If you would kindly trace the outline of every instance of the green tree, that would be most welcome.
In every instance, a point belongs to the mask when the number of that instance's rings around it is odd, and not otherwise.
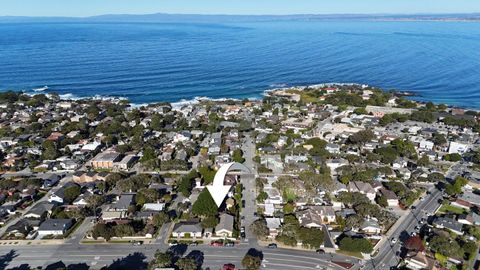
[[[423,155],[422,156],[419,160],[418,158],[417,165],[420,166],[425,166],[429,165],[430,161],[428,157],[429,156]]]
[[[363,144],[370,141],[374,138],[375,138],[375,134],[370,130],[363,130],[349,136],[348,138],[348,142],[354,144]]]
[[[192,213],[197,216],[205,216],[203,217],[216,215],[218,212],[218,208],[213,199],[208,189],[204,189],[199,195],[192,207]]]
[[[461,256],[462,254],[462,249],[458,243],[454,240],[452,240],[443,236],[437,235],[436,234],[429,242],[429,248],[436,252],[446,256]]]
[[[453,154],[448,154],[444,156],[444,158],[446,161],[457,162],[461,160],[462,158],[462,156],[460,154],[456,153],[451,153]]]
[[[187,257],[183,258],[180,258],[175,264],[178,268],[180,270],[195,270],[197,269],[197,265],[195,260],[192,258]]]
[[[216,170],[214,170],[207,166],[202,166],[198,168],[198,172],[202,177],[204,181],[204,184],[207,185],[211,183],[212,183],[216,173]]]
[[[152,261],[151,260],[148,266],[148,270],[152,270],[158,268],[164,268],[168,267],[172,265],[173,255],[169,252],[162,252],[158,250],[157,250]]]
[[[232,156],[232,160],[235,162],[241,163],[245,162],[245,158],[243,156],[243,151],[241,149],[237,149],[233,151]]]
[[[190,196],[192,188],[193,188],[195,178],[199,175],[198,174],[196,170],[191,170],[188,174],[182,177],[178,185],[178,192],[179,190],[182,194],[182,195],[186,197]]]
[[[252,233],[253,234],[259,239],[265,239],[269,234],[269,229],[267,226],[266,220],[264,219],[257,219],[251,224],[249,228]]]
[[[342,250],[353,252],[371,253],[373,251],[373,247],[371,243],[368,239],[362,238],[345,237],[340,240],[339,244],[339,248]]]
[[[144,163],[148,161],[153,160],[157,158],[155,151],[152,146],[148,146],[144,149],[142,158],[139,160],[143,163]]]
[[[75,186],[71,186],[66,188],[64,191],[64,202],[68,204],[72,203],[80,194],[80,186],[76,185]]]
[[[255,256],[251,254],[246,254],[242,260],[242,266],[246,268],[248,270],[256,270],[260,269],[262,259],[258,256]]]
[[[313,228],[300,227],[297,232],[297,236],[302,243],[303,246],[312,249],[318,249],[323,244],[324,240],[324,233],[323,231],[319,229]]]
[[[92,232],[92,236],[95,240],[96,239],[100,237],[104,238],[107,241],[109,241],[113,235],[113,230],[107,225],[103,223],[98,223],[93,227]]]
[[[161,212],[156,214],[155,214],[152,219],[153,225],[157,227],[158,228],[162,226],[164,224],[170,220],[169,216],[165,212]]]
[[[204,218],[203,218],[201,222],[201,226],[204,228],[214,228],[218,225],[219,221],[216,216],[208,216]]]
[[[43,143],[43,147],[44,149],[42,153],[42,159],[47,160],[52,160],[56,159],[59,155],[56,144],[52,141],[47,140]]]
[[[135,198],[137,204],[142,206],[146,203],[151,203],[155,202],[159,199],[159,195],[158,191],[153,189],[144,188],[139,190],[138,191]]]

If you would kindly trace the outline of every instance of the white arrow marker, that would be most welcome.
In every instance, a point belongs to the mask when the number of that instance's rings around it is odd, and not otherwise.
[[[212,185],[206,186],[217,206],[219,208],[233,185],[224,185],[225,177],[230,170],[240,170],[249,173],[249,169],[242,164],[234,162],[222,165],[215,175]]]
[[[230,190],[231,189],[231,185],[223,185],[223,183],[222,183],[219,185],[214,182],[212,185],[208,186],[207,187],[207,188],[211,195],[217,206],[220,207],[224,199]]]

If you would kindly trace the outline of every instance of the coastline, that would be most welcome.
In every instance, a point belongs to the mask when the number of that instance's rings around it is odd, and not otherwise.
[[[480,108],[453,105],[446,103],[440,103],[428,100],[420,100],[414,99],[424,97],[420,94],[409,90],[385,90],[385,89],[367,84],[350,82],[322,82],[324,83],[304,84],[299,85],[283,83],[270,85],[272,87],[262,91],[258,96],[253,96],[244,98],[226,97],[215,98],[206,96],[195,96],[188,99],[183,98],[175,101],[155,100],[156,101],[138,103],[132,102],[129,98],[120,96],[97,95],[91,96],[77,96],[72,93],[68,93],[60,94],[47,86],[45,90],[39,91],[35,88],[28,90],[0,90],[0,92],[5,92],[9,91],[20,92],[30,96],[41,94],[49,95],[50,94],[57,94],[61,100],[68,101],[91,100],[103,100],[118,101],[127,100],[132,107],[137,108],[163,102],[169,103],[174,108],[179,108],[183,106],[197,104],[203,101],[220,102],[224,102],[229,100],[234,101],[238,101],[246,99],[253,101],[262,99],[271,93],[277,91],[289,89],[294,89],[302,91],[309,88],[336,86],[347,86],[370,87],[381,90],[381,91],[391,93],[397,97],[404,97],[423,105],[429,102],[433,102],[435,104],[443,104],[450,108],[456,108],[475,111],[480,111]]]

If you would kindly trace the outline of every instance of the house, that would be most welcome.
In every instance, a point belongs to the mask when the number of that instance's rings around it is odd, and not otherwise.
[[[52,212],[53,207],[54,205],[50,203],[46,202],[39,202],[30,209],[24,216],[26,218],[40,219],[44,218],[48,218]]]
[[[181,131],[183,132],[176,133],[173,139],[173,140],[175,143],[188,141],[189,140],[192,138],[192,134],[188,131]]]
[[[88,205],[88,197],[91,195],[81,194],[72,202],[72,205],[79,207],[84,207]]]
[[[73,224],[73,220],[71,219],[46,219],[40,226],[38,230],[38,234],[41,238],[48,235],[62,235],[66,233],[68,229],[70,229]]]
[[[39,220],[34,220],[22,219],[10,226],[6,229],[5,234],[9,236],[13,236],[17,238],[24,238],[28,236],[39,224]]]
[[[102,220],[107,222],[110,221],[116,221],[124,219],[128,217],[128,215],[127,211],[118,211],[110,209],[106,211],[103,211],[101,217]]]
[[[448,153],[450,154],[455,153],[462,154],[466,153],[469,149],[469,146],[466,144],[461,143],[457,142],[450,142],[449,144]]]
[[[367,196],[370,200],[370,201],[374,202],[376,195],[376,193],[372,186],[368,183],[359,181],[351,181],[350,183],[349,181],[347,188],[349,192],[358,192]]]
[[[459,195],[455,202],[451,204],[457,206],[462,207],[468,209],[475,206],[480,208],[480,195],[477,194],[467,190],[468,191],[464,191],[461,195]]]
[[[424,252],[418,252],[418,253],[411,257],[407,257],[405,260],[406,265],[408,269],[417,270],[432,269],[437,269],[433,263],[429,261]]]
[[[280,218],[265,218],[269,231],[268,238],[273,239],[279,234],[281,226],[281,222]]]
[[[72,187],[79,186],[78,184],[71,182],[67,182],[66,184],[56,191],[49,196],[48,201],[48,202],[52,202],[56,203],[61,204],[65,203],[65,190]]]
[[[377,221],[373,219],[365,219],[359,228],[361,232],[371,235],[376,235],[380,234],[382,230]]]
[[[101,143],[97,142],[91,142],[93,143],[89,143],[82,146],[80,150],[83,152],[90,152],[99,150],[101,146]]]
[[[51,141],[58,141],[63,139],[64,137],[65,136],[61,133],[57,132],[52,132],[50,136],[46,138],[46,140]]]
[[[261,157],[261,161],[260,163],[264,166],[274,171],[278,171],[279,172],[283,171],[283,162],[280,155],[264,155]]]
[[[159,212],[164,210],[165,208],[165,203],[145,203],[143,206],[143,210],[148,211],[155,211]]]
[[[459,235],[463,235],[463,230],[462,232],[463,225],[457,221],[452,218],[448,217],[436,217],[432,223],[433,226],[440,229],[447,229]]]
[[[128,171],[135,163],[138,159],[139,158],[135,155],[126,155],[124,158],[119,161],[114,163],[114,168],[121,171]]]
[[[45,174],[39,177],[40,178],[43,180],[43,188],[48,188],[52,187],[58,183],[60,180],[61,178],[62,177],[56,174]]]
[[[212,133],[210,143],[210,145],[208,149],[208,154],[211,155],[218,155],[220,152],[221,148],[222,136],[222,132],[215,132],[217,133]]]
[[[392,168],[394,169],[398,169],[407,167],[408,162],[409,161],[403,158],[400,157],[396,159],[392,164]]]
[[[135,193],[125,193],[118,196],[117,195],[117,200],[113,203],[109,209],[109,210],[122,211],[128,211],[129,207],[134,203],[135,195]]]
[[[96,169],[113,169],[114,167],[114,163],[119,161],[121,160],[121,156],[119,153],[111,151],[107,151],[99,153],[96,157],[95,155],[94,159],[91,162],[91,166]]]
[[[348,165],[348,161],[344,159],[331,159],[326,162],[326,166],[329,167],[332,172],[333,172],[338,168],[342,166]]]
[[[430,141],[426,140],[421,140],[423,141],[420,141],[419,145],[419,149],[423,151],[429,151],[433,149],[434,145],[434,143]]]
[[[457,221],[462,224],[467,225],[474,225],[474,221],[473,216],[472,214],[461,214],[457,216]]]
[[[388,207],[389,206],[398,206],[399,202],[397,195],[394,192],[384,188],[383,188],[379,190],[379,193],[386,199]]]
[[[336,144],[328,143],[327,142],[325,149],[326,150],[331,153],[334,154],[340,153],[340,146]]]
[[[310,206],[304,210],[296,212],[297,219],[299,220],[301,226],[309,228],[321,228],[322,224],[335,222],[336,218],[334,209],[330,206]]]
[[[232,237],[233,232],[234,218],[232,215],[226,214],[221,214],[220,216],[220,220],[218,224],[215,228],[215,235],[218,237]]]
[[[202,232],[202,228],[199,223],[198,221],[188,221],[184,222],[180,222],[176,224],[175,225],[173,229],[172,234],[173,237],[184,238],[201,238],[203,234]]]

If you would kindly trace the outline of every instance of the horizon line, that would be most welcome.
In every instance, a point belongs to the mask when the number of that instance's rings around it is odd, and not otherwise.
[[[285,16],[421,16],[444,15],[480,15],[480,11],[473,12],[426,12],[402,13],[303,13],[281,14],[245,14],[223,13],[165,13],[161,12],[153,13],[108,13],[92,15],[78,16],[45,15],[37,15],[33,16],[25,15],[6,15],[0,14],[0,17],[34,18],[71,18],[86,19],[95,17],[108,16],[136,16],[157,15],[188,16],[249,16],[253,17],[272,16],[276,16],[280,17]]]

